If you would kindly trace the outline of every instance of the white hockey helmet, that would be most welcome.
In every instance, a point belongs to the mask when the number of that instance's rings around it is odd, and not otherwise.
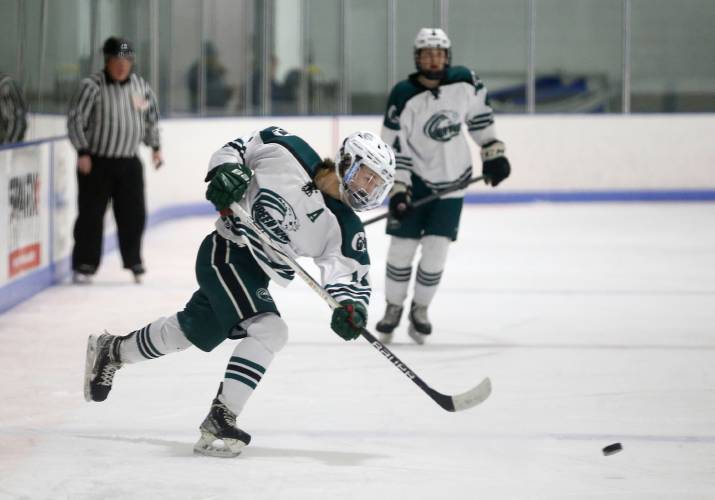
[[[445,68],[449,66],[451,62],[451,42],[444,30],[440,28],[421,28],[417,34],[414,43],[414,58],[417,71],[432,79],[438,79],[442,77],[441,72],[426,72],[421,69],[418,60],[420,50],[430,48],[443,49],[446,51],[447,61]]]
[[[338,152],[335,163],[336,172],[340,180],[340,191],[341,199],[352,208],[357,211],[367,210],[378,207],[384,200],[393,185],[396,164],[394,152],[391,147],[374,134],[370,132],[360,131],[347,136],[344,140]]]

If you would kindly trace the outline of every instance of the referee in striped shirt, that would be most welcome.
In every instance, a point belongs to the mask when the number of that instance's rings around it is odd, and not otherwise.
[[[136,154],[141,141],[153,149],[153,165],[158,169],[162,163],[158,125],[158,107],[154,93],[145,80],[133,72],[134,51],[130,42],[124,38],[110,37],[104,43],[103,50],[105,65],[103,70],[83,79],[70,104],[67,123],[69,137],[78,154],[77,166],[78,188],[78,215],[74,228],[74,247],[72,255],[73,282],[78,283],[89,283],[100,264],[103,234],[103,221],[108,203],[111,198],[117,227],[119,246],[124,267],[132,272],[138,284],[145,271],[141,256],[141,241],[145,225],[146,212],[144,190],[143,165]]]
[[[14,80],[8,75],[0,73],[0,144],[15,143],[22,141],[27,128],[26,111],[26,106],[20,90]]]

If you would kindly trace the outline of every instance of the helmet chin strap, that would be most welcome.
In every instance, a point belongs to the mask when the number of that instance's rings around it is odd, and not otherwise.
[[[423,70],[420,68],[418,68],[418,73],[423,76],[429,80],[433,80],[438,81],[443,79],[447,69],[446,65],[442,70],[438,71],[433,71]]]

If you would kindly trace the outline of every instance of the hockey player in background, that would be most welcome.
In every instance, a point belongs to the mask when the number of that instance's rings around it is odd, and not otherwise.
[[[368,132],[357,132],[345,138],[336,158],[337,165],[330,160],[322,160],[306,142],[278,127],[270,127],[230,142],[214,153],[210,160],[206,196],[220,212],[214,231],[205,238],[199,248],[195,266],[199,288],[180,312],[161,318],[124,336],[92,335],[88,339],[84,397],[89,401],[102,401],[107,398],[116,370],[124,365],[155,358],[193,346],[208,352],[228,338],[241,340],[234,350],[208,415],[200,426],[201,437],[194,447],[196,452],[214,456],[236,456],[250,441],[250,435],[236,427],[236,419],[278,352],[287,342],[288,330],[268,289],[269,280],[285,286],[294,278],[294,271],[230,210],[231,202],[237,202],[251,215],[256,225],[268,234],[289,255],[311,257],[320,268],[322,285],[343,306],[332,310],[331,328],[346,341],[356,338],[367,322],[367,308],[371,289],[369,281],[369,262],[363,225],[354,211],[368,210],[380,205],[393,185],[395,158],[391,148],[377,136]],[[223,446],[213,444],[218,439]]]
[[[456,240],[465,191],[459,190],[417,208],[412,208],[412,203],[437,191],[456,186],[472,177],[472,159],[462,126],[466,125],[468,133],[481,148],[482,171],[488,184],[496,186],[510,175],[510,165],[505,155],[505,145],[496,137],[493,114],[484,85],[472,71],[462,66],[451,66],[451,42],[442,29],[423,28],[418,32],[414,45],[414,59],[417,71],[392,88],[383,122],[382,137],[395,151],[397,166],[394,186],[390,194],[387,234],[391,235],[386,272],[386,310],[383,318],[376,326],[383,342],[389,343],[395,328],[399,325],[412,273],[412,264],[417,249],[421,244],[421,257],[417,267],[415,288],[410,308],[408,335],[420,345],[433,330],[426,311],[434,297],[444,269],[449,245]]]

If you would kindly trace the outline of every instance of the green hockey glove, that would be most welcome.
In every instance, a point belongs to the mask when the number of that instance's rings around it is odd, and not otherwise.
[[[244,195],[249,185],[253,175],[252,171],[244,165],[236,163],[226,163],[217,167],[215,172],[209,183],[206,193],[206,199],[210,201],[218,211],[228,208],[232,202],[239,202]]]
[[[345,300],[341,302],[341,307],[335,308],[332,315],[331,326],[332,330],[345,340],[352,340],[356,338],[360,335],[360,331],[367,325],[367,310],[363,304],[352,300]]]

